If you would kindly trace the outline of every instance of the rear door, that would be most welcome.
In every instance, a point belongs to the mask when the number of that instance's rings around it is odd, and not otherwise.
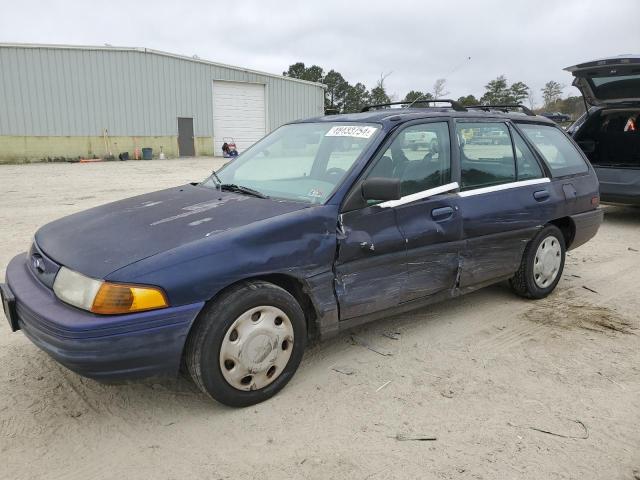
[[[519,266],[525,246],[552,212],[557,199],[550,188],[550,181],[538,160],[522,137],[505,121],[460,121],[456,122],[461,174],[460,207],[466,244],[461,260],[460,287],[464,289],[480,286],[512,275]]]
[[[587,102],[592,105],[608,105],[636,103],[640,103],[640,55],[624,55],[583,63],[564,69],[569,72],[575,77],[573,85],[580,89]]]

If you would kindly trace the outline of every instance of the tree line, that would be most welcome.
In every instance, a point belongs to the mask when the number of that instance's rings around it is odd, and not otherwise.
[[[397,99],[395,95],[388,94],[385,85],[385,81],[389,74],[382,74],[374,87],[369,90],[364,83],[358,82],[352,85],[338,72],[332,69],[325,73],[324,69],[317,65],[307,66],[301,61],[289,66],[288,71],[282,72],[284,76],[325,84],[325,114],[360,112],[364,106],[368,105],[389,103]],[[509,84],[504,74],[485,84],[485,92],[479,99],[471,94],[460,97],[456,100],[464,106],[479,105],[490,105],[527,103],[530,108],[539,111],[559,111],[576,117],[585,111],[580,97],[570,96],[562,99],[563,85],[553,80],[546,83],[541,90],[543,104],[542,108],[536,109],[534,95],[530,87],[520,80]],[[410,90],[401,101],[409,104],[421,100],[444,98],[450,94],[446,85],[446,79],[440,78],[435,81],[431,91]]]

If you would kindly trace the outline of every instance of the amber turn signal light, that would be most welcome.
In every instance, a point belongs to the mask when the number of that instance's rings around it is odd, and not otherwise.
[[[94,299],[91,309],[92,313],[103,314],[124,314],[162,308],[169,306],[168,302],[164,293],[161,289],[154,287],[134,285],[120,284],[103,282]]]

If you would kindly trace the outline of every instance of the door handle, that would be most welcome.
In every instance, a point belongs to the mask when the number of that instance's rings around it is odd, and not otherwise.
[[[533,196],[535,200],[541,202],[547,200],[550,196],[549,192],[546,190],[541,190],[533,193]]]
[[[431,213],[432,218],[437,221],[445,220],[452,217],[454,212],[453,208],[449,206],[445,206],[447,207],[442,207],[433,209]]]

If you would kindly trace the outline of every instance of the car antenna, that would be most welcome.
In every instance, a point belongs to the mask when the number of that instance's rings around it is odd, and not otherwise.
[[[424,96],[425,98],[425,94],[422,94],[412,101],[411,103],[404,107],[402,108],[410,108],[418,101],[423,99]]]

